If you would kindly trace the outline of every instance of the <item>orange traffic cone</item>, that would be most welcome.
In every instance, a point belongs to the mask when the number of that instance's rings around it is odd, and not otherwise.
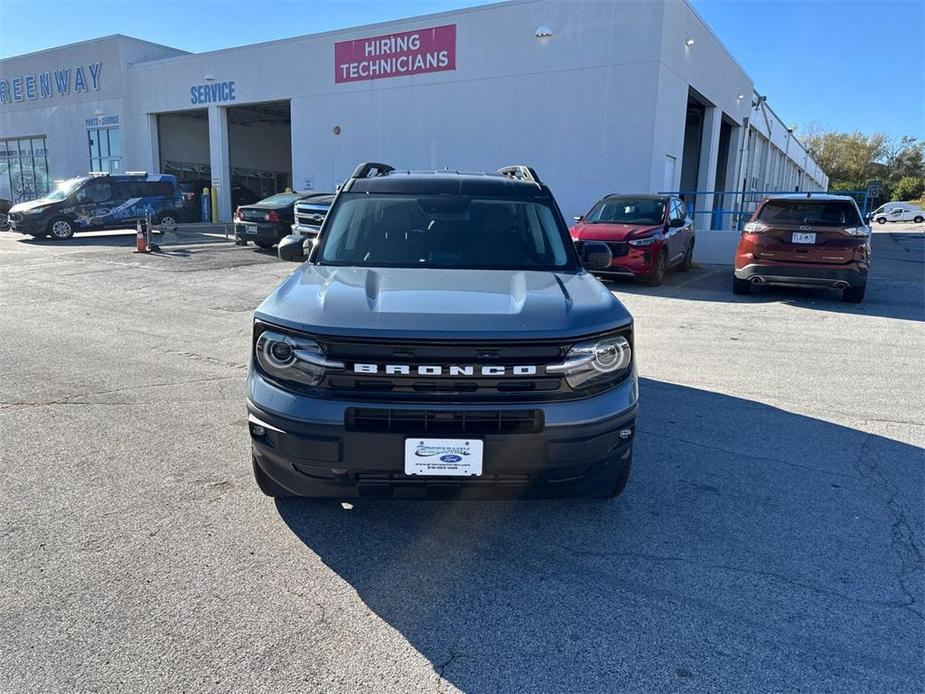
[[[136,223],[136,248],[135,253],[147,253],[147,251],[145,235],[142,229],[141,221],[139,219]]]

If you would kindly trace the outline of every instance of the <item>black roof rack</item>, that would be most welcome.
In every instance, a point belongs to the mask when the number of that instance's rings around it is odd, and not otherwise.
[[[498,170],[499,174],[516,180],[520,180],[540,184],[542,183],[538,174],[533,168],[525,165],[511,165]]]
[[[373,176],[383,176],[395,170],[392,166],[383,163],[371,162],[362,162],[357,167],[350,178],[367,178]]]

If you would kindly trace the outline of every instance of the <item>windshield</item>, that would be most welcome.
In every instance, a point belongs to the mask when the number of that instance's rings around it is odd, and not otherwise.
[[[576,269],[577,263],[564,226],[558,222],[554,209],[542,202],[459,195],[425,195],[345,193],[341,196],[324,232],[317,259],[318,264],[365,266],[548,270],[557,269]]]
[[[771,200],[765,204],[758,215],[758,219],[766,224],[787,225],[807,225],[841,227],[853,227],[862,225],[856,206],[849,201],[793,200]]]
[[[276,194],[261,200],[255,204],[266,205],[284,206],[293,204],[297,200],[301,199],[302,195],[295,193],[282,193],[280,194]]]
[[[75,178],[63,182],[42,199],[49,201],[58,201],[66,199],[81,183],[88,179],[80,178]]]
[[[605,223],[646,224],[655,225],[663,222],[667,200],[663,199],[622,197],[608,197],[596,204],[583,220],[588,223]]]

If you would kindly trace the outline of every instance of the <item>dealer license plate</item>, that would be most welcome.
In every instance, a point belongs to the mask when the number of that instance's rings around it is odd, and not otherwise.
[[[245,234],[251,236],[256,236],[258,232],[258,228],[257,224],[249,224],[244,224],[245,230]]]
[[[482,475],[483,441],[474,439],[407,438],[405,444],[404,471],[406,475],[457,476],[465,477]]]
[[[798,232],[793,232],[792,237],[792,243],[797,244],[815,244],[816,240],[816,233]]]

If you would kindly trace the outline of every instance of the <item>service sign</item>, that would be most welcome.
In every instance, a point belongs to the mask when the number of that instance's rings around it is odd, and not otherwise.
[[[363,81],[450,70],[456,70],[456,25],[452,24],[411,31],[335,43],[335,83]]]

